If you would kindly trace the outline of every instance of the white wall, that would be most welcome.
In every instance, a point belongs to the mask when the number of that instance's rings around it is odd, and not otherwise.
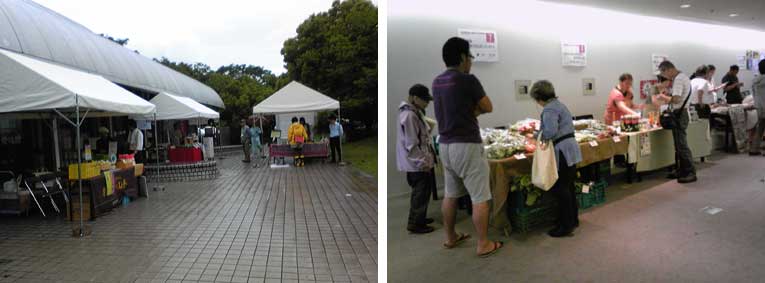
[[[729,66],[736,63],[736,55],[744,55],[746,49],[765,49],[765,33],[733,28],[647,17],[583,7],[531,1],[454,1],[422,0],[418,1],[390,0],[388,25],[388,195],[392,196],[409,192],[404,175],[396,170],[395,152],[397,107],[407,94],[410,86],[418,82],[430,87],[434,77],[445,69],[441,57],[441,47],[448,38],[456,35],[458,28],[471,28],[497,31],[500,62],[493,63],[475,62],[472,71],[481,81],[494,106],[494,113],[479,117],[480,127],[494,127],[528,117],[538,118],[540,109],[531,100],[515,98],[514,80],[551,80],[562,102],[567,105],[574,115],[593,114],[599,118],[604,110],[608,91],[617,83],[620,73],[629,72],[634,76],[637,91],[640,79],[654,79],[651,68],[651,53],[664,54],[682,71],[690,74],[700,64],[714,64],[717,68],[715,82],[719,83]],[[588,48],[587,66],[582,68],[561,67],[560,39],[585,41]],[[581,80],[586,77],[596,78],[596,96],[582,96]],[[742,69],[738,78],[748,87],[754,74]],[[431,105],[427,115],[434,117]]]

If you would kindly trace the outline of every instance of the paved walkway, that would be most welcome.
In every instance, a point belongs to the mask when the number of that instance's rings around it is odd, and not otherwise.
[[[40,282],[44,281],[87,282],[301,282],[325,281],[375,282],[377,277],[377,188],[371,181],[348,168],[319,164],[308,164],[303,168],[253,168],[243,165],[236,155],[220,161],[222,176],[216,180],[168,184],[165,192],[151,192],[150,199],[142,198],[91,223],[94,234],[83,239],[71,237],[71,223],[58,219],[42,219],[36,216],[24,217],[0,216],[0,282]]]

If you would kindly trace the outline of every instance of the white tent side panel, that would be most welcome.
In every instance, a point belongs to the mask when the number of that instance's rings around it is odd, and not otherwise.
[[[319,92],[297,82],[294,81],[289,84],[270,96],[259,104],[253,107],[253,114],[274,114],[285,113],[314,112],[328,110],[335,110],[340,108],[339,102]]]
[[[76,106],[75,95],[79,96],[79,107],[109,112],[129,114],[144,114],[153,113],[155,106],[130,92],[110,82],[102,77],[53,64],[8,51],[0,50],[0,95],[0,112],[12,112],[29,111],[62,108],[71,108]]]
[[[301,118],[299,117],[304,117],[306,121],[311,127],[315,127],[317,114],[316,112],[302,112],[300,113],[291,113],[277,114],[275,115],[276,119],[276,123],[277,129],[282,130],[282,138],[286,139],[287,137],[288,130],[291,124],[291,119],[294,117]],[[312,130],[312,134],[314,133]]]

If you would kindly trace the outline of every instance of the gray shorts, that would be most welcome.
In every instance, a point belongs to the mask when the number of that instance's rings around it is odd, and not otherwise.
[[[492,199],[489,177],[489,167],[488,162],[483,155],[484,148],[482,144],[478,143],[455,143],[451,144],[440,144],[440,157],[444,168],[445,182],[445,195],[449,198],[458,198],[463,196],[469,194],[473,203],[481,203]]]

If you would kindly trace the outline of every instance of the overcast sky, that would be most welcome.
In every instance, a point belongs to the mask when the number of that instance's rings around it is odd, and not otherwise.
[[[222,0],[215,1],[151,0],[65,0],[33,0],[38,3],[63,15],[83,25],[98,34],[105,33],[118,38],[129,38],[128,48],[133,49],[150,58],[166,57],[174,61],[201,62],[210,65],[213,69],[230,64],[248,64],[262,66],[277,74],[286,72],[280,51],[285,40],[296,35],[296,28],[312,14],[328,10],[331,6],[332,0]],[[377,0],[371,1],[377,5]]]

